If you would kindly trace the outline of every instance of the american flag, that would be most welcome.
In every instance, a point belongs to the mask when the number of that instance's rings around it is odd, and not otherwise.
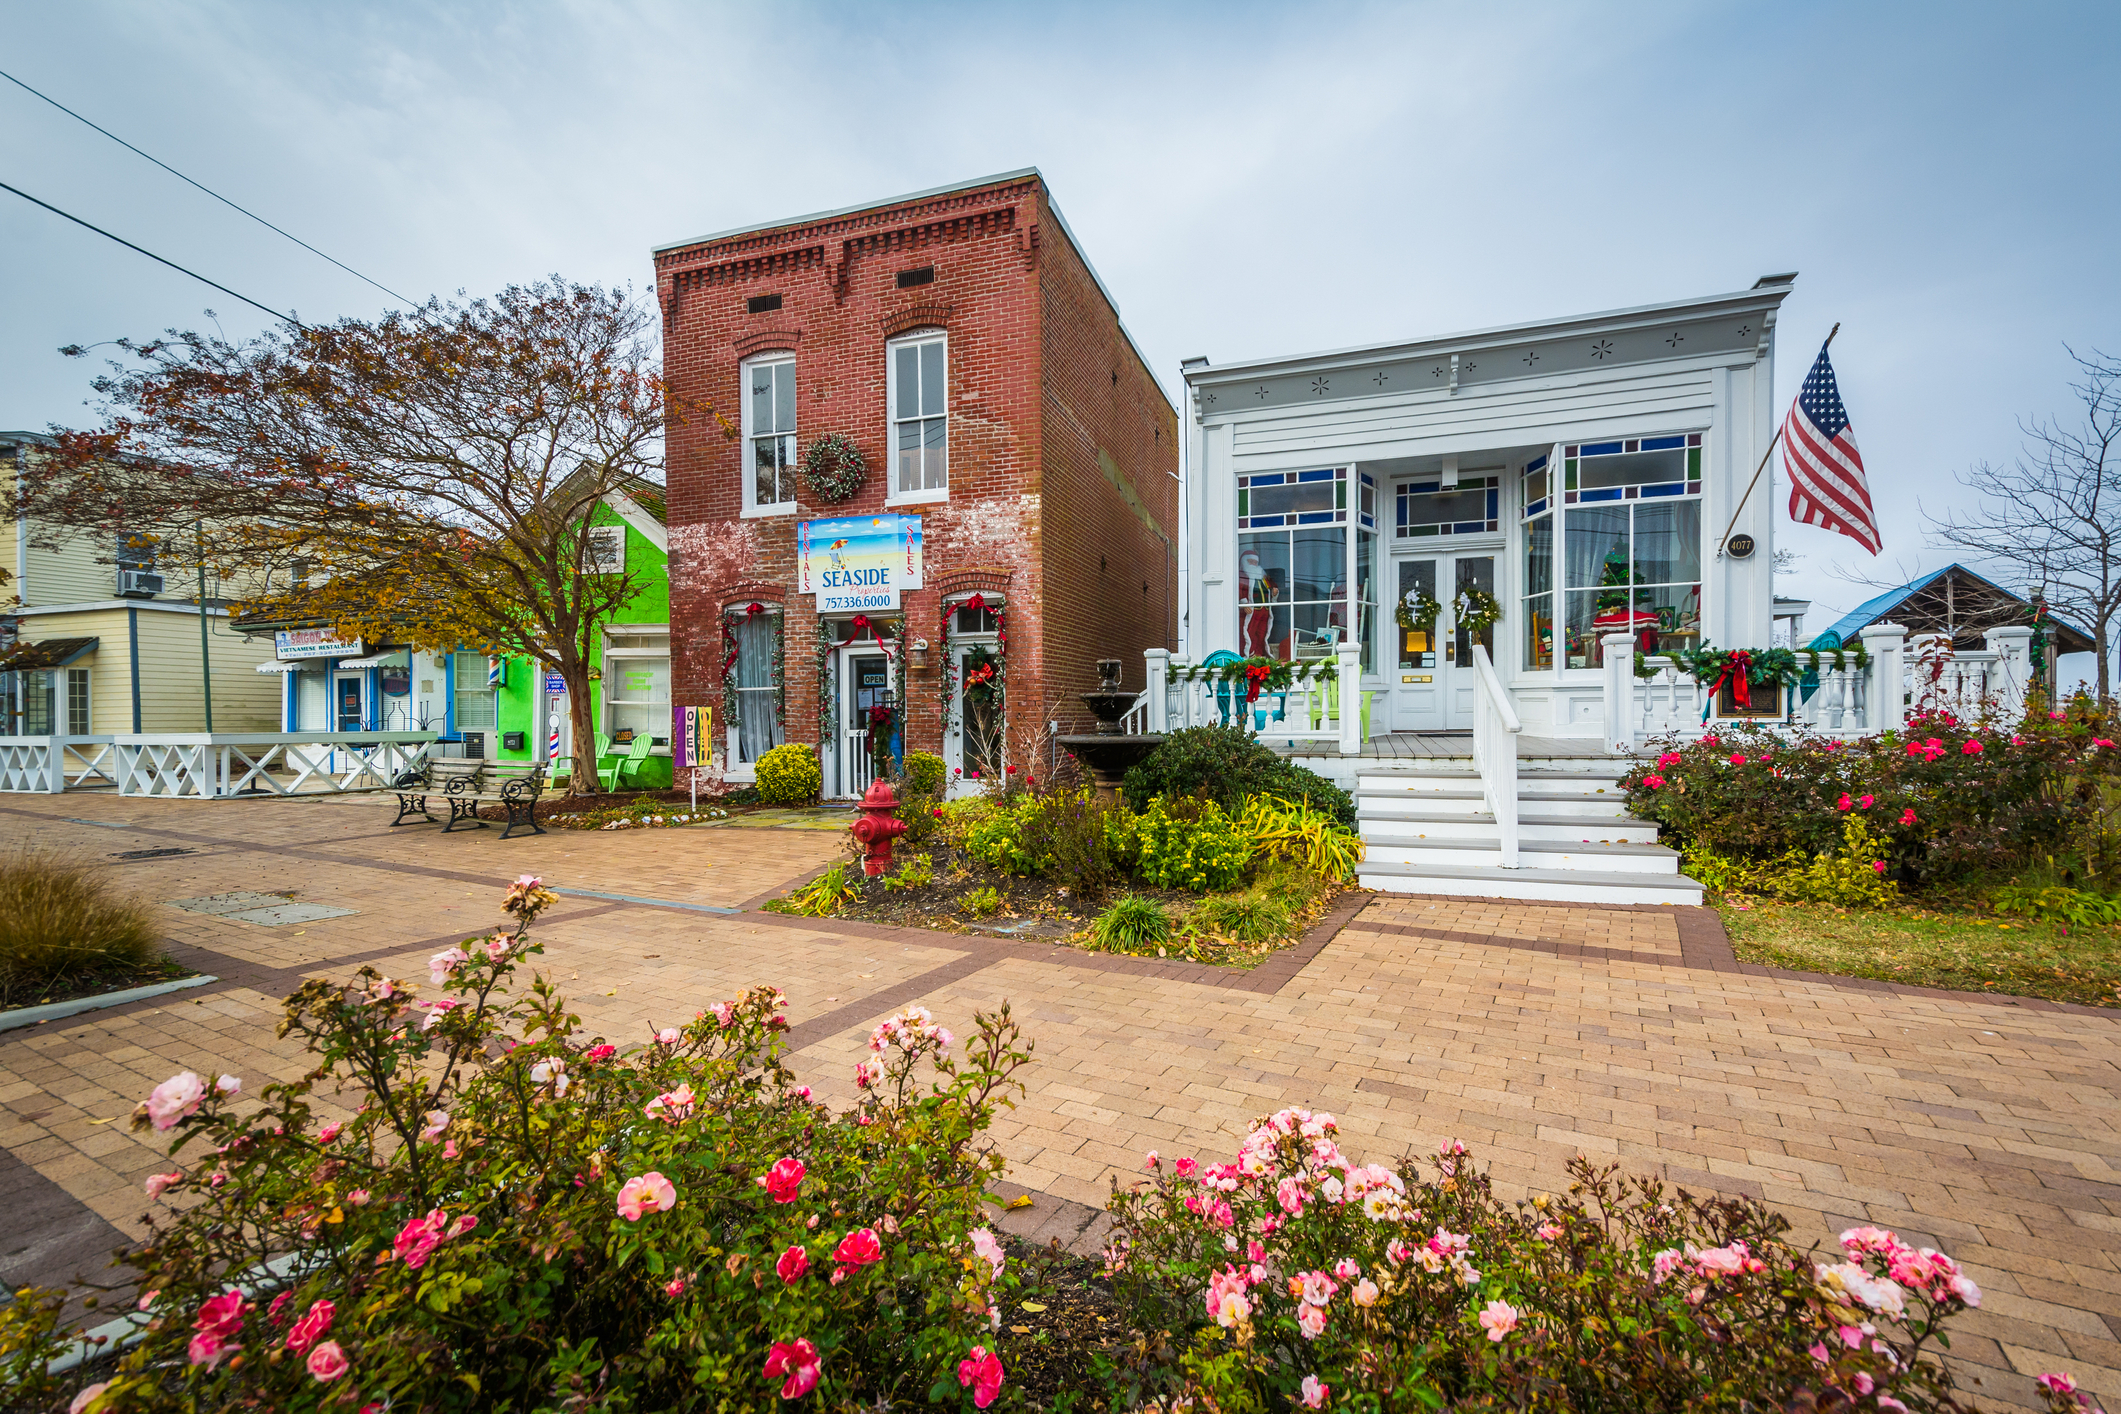
[[[1875,556],[1881,545],[1863,466],[1826,350],[1823,346],[1785,420],[1782,439],[1784,465],[1792,481],[1788,511],[1793,521],[1825,527],[1854,539]]]

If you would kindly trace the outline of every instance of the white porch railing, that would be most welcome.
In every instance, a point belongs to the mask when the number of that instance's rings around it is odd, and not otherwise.
[[[1482,784],[1482,790],[1497,825],[1501,868],[1519,868],[1519,839],[1517,769],[1517,739],[1523,728],[1494,670],[1487,649],[1475,642],[1472,651],[1479,682],[1474,715],[1473,756]]]
[[[1221,678],[1219,669],[1206,668],[1159,648],[1145,651],[1147,686],[1119,721],[1122,731],[1133,734],[1160,733],[1207,725],[1241,725],[1269,744],[1330,744],[1346,755],[1360,755],[1363,738],[1360,648],[1343,643],[1332,660],[1308,660],[1291,665],[1293,681],[1284,689],[1264,689],[1248,704],[1246,682]]]
[[[1901,728],[1910,711],[1947,710],[1967,719],[1990,714],[2010,720],[2023,713],[2030,680],[2030,628],[2005,628],[1985,634],[1986,649],[1953,653],[1946,635],[1923,635],[1910,642],[1903,627],[1888,623],[1869,626],[1861,634],[1869,665],[1858,668],[1853,650],[1840,660],[1821,652],[1816,668],[1816,686],[1807,694],[1802,686],[1788,690],[1783,721],[1823,736],[1852,737]],[[1669,657],[1653,656],[1644,660],[1653,673],[1646,680],[1634,677],[1632,639],[1621,633],[1606,637],[1605,700],[1609,747],[1617,753],[1631,753],[1643,739],[1662,736],[1694,737],[1712,729],[1720,720],[1708,706],[1709,686],[1697,683]]]
[[[252,794],[324,794],[389,788],[403,773],[419,766],[438,737],[433,732],[195,733],[119,735],[111,739],[119,794],[205,798]]]
[[[97,780],[105,784],[115,784],[112,736],[0,736],[0,792],[57,793]]]

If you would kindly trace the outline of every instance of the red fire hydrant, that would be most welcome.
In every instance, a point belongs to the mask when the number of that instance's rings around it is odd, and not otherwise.
[[[885,780],[878,779],[868,788],[859,805],[861,816],[849,827],[855,840],[864,846],[863,868],[868,877],[879,877],[893,864],[893,840],[907,830],[907,825],[893,814],[900,807],[895,793]]]

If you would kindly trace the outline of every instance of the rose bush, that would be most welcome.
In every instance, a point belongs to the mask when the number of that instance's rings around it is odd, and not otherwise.
[[[627,1047],[589,1036],[543,976],[515,997],[512,976],[540,951],[529,925],[556,897],[525,877],[506,896],[516,927],[441,952],[430,963],[436,998],[365,967],[350,984],[309,981],[287,1003],[281,1031],[303,1037],[316,1065],[298,1081],[265,1085],[251,1106],[230,1076],[214,1087],[188,1072],[156,1088],[134,1123],[170,1135],[177,1170],[148,1180],[169,1208],[129,1263],[144,1332],[79,1404],[83,1410],[762,1409],[811,1395],[835,1407],[884,1400],[987,1406],[1005,1376],[988,1351],[1007,1274],[979,1207],[1001,1162],[981,1137],[1029,1056],[1007,1011],[981,1016],[965,1048],[918,1008],[878,1027],[853,1108],[833,1113],[783,1068],[783,998],[758,987]],[[34,1295],[0,1314],[0,1404],[54,1392],[42,1362],[61,1349],[55,1297]],[[352,1119],[320,1123],[312,1097],[351,1098]]]
[[[2059,854],[2074,854],[2099,873],[2113,865],[2106,799],[2121,770],[2121,752],[2109,735],[2116,728],[2094,710],[2081,706],[2010,725],[1960,720],[1945,712],[1917,715],[1902,730],[1856,739],[1829,739],[1785,728],[1732,727],[1655,751],[1622,779],[1632,813],[1658,822],[1668,840],[1708,859],[1741,863],[1832,855],[1845,843],[1847,819],[1860,815],[1892,877],[1921,886],[1977,870],[2009,869]]]
[[[1114,1192],[1107,1274],[1138,1342],[1113,1371],[1115,1407],[1377,1409],[1757,1410],[1762,1409],[1958,1410],[1949,1376],[1935,1358],[1948,1317],[1981,1301],[1978,1289],[1948,1257],[1867,1227],[1842,1234],[1842,1251],[1823,1259],[1785,1241],[1786,1221],[1755,1202],[1667,1194],[1655,1180],[1625,1180],[1578,1157],[1569,1193],[1511,1205],[1497,1200],[1461,1144],[1447,1144],[1426,1180],[1410,1160],[1393,1167],[1357,1163],[1339,1148],[1333,1118],[1290,1108],[1254,1124],[1231,1163],[1147,1160],[1148,1180]]]

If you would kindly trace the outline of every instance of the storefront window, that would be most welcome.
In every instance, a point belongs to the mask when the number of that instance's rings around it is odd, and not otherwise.
[[[18,673],[22,692],[23,735],[37,736],[56,735],[55,673],[47,669]]]
[[[1463,478],[1451,489],[1443,489],[1439,481],[1403,483],[1396,490],[1395,534],[1402,538],[1493,532],[1499,528],[1499,476]]]
[[[1564,622],[1567,667],[1597,667],[1603,664],[1602,635],[1617,632],[1632,634],[1637,652],[1657,653],[1700,643],[1700,436],[1696,434],[1565,447]]]
[[[491,730],[497,726],[496,692],[488,683],[488,659],[484,654],[460,652],[454,654],[454,726],[459,733],[469,730]]]
[[[774,675],[774,663],[782,629],[780,614],[763,613],[739,617],[734,626],[736,659],[733,665],[735,701],[730,705],[736,724],[736,760],[742,764],[754,763],[766,751],[783,743]]]
[[[1375,622],[1375,479],[1361,475],[1356,526],[1368,551],[1357,550],[1367,568],[1358,568],[1361,623],[1351,622],[1348,603],[1349,468],[1343,467],[1238,476],[1239,651],[1248,656],[1269,656],[1288,660],[1330,656],[1345,633],[1361,631],[1368,651],[1369,626]]]
[[[603,680],[607,714],[613,741],[630,741],[635,734],[667,739],[671,726],[670,695],[671,670],[669,657],[617,656],[607,654]]]
[[[1527,523],[1525,534],[1525,565],[1522,622],[1525,626],[1524,664],[1529,669],[1551,669],[1553,662],[1553,565],[1555,516],[1550,510]]]

